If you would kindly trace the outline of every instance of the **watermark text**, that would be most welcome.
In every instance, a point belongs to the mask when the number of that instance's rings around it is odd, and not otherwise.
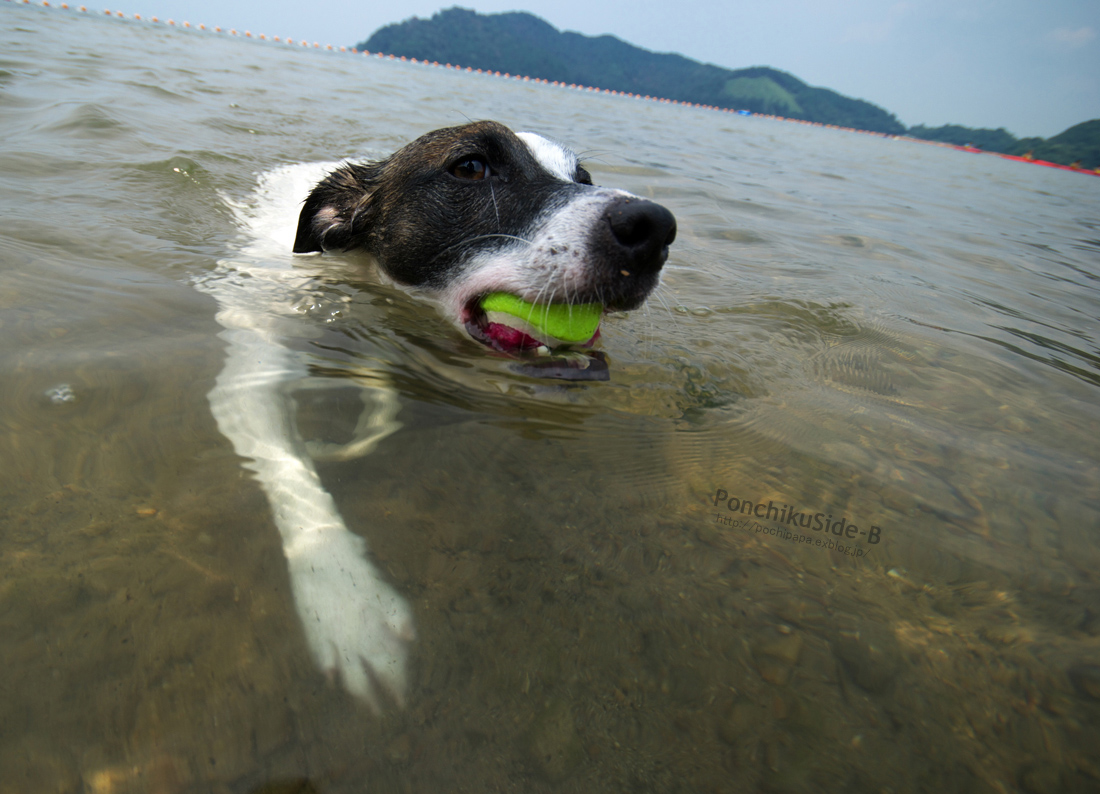
[[[860,557],[870,552],[861,545],[875,546],[882,541],[883,528],[874,524],[861,526],[843,515],[837,517],[825,511],[811,511],[795,505],[777,504],[772,500],[763,502],[730,495],[727,490],[718,488],[711,502],[721,511],[715,514],[716,522],[725,526],[747,530],[759,534],[768,535],[790,542],[839,551],[849,556]],[[853,541],[849,545],[841,541]]]

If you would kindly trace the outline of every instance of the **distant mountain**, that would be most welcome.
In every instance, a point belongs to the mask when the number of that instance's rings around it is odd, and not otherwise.
[[[1019,139],[1004,129],[976,129],[953,125],[931,128],[920,125],[906,129],[893,114],[866,101],[853,99],[824,88],[811,87],[790,74],[766,67],[732,70],[692,60],[677,54],[649,52],[609,35],[590,37],[573,32],[561,32],[537,16],[521,12],[485,15],[457,7],[438,12],[429,19],[413,18],[381,28],[355,48],[557,81],[823,123],[963,145],[970,144],[987,151],[1021,155],[1031,152],[1035,158],[1069,165],[1079,160],[1083,168],[1100,168],[1100,119],[1081,123],[1050,139],[1030,138]]]
[[[1015,155],[1023,155],[1030,152],[1034,158],[1067,165],[1080,161],[1082,168],[1091,169],[1100,167],[1100,119],[1080,123],[1049,139],[1035,137],[1019,139],[1004,129],[978,129],[955,125],[947,125],[935,128],[930,128],[920,125],[910,128],[909,135],[923,139],[961,145],[969,144],[986,151]]]
[[[633,46],[613,36],[588,37],[574,32],[561,32],[537,16],[521,12],[484,15],[457,7],[438,12],[429,19],[414,18],[381,28],[356,48],[546,79],[715,106],[745,110],[893,134],[904,134],[906,129],[892,114],[870,103],[841,95],[828,89],[811,87],[789,74],[765,67],[731,70],[695,61],[676,54],[656,53]]]
[[[1036,156],[1058,162],[1070,162],[1079,158],[1084,168],[1100,168],[1100,119],[1094,119],[1076,125],[1034,147]],[[1047,151],[1046,147],[1059,147],[1062,151]],[[1055,159],[1058,155],[1073,159],[1064,161]],[[1030,139],[1022,139],[1021,144],[1025,143]]]

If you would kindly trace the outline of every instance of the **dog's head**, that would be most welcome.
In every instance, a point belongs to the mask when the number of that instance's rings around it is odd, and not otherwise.
[[[506,293],[536,306],[598,304],[608,311],[638,308],[656,286],[677,228],[672,214],[660,205],[619,190],[596,187],[574,153],[536,134],[514,132],[495,122],[478,122],[428,133],[381,162],[344,165],[320,182],[308,197],[301,213],[294,249],[296,253],[361,250],[373,256],[385,272],[397,282],[430,290],[475,339],[511,353],[540,344],[524,334],[504,333],[487,315],[482,306],[487,294]]]

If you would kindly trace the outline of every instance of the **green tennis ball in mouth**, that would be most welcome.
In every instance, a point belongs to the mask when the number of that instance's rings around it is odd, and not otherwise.
[[[487,313],[497,313],[510,315],[519,319],[540,333],[565,343],[575,344],[589,341],[596,334],[604,308],[600,303],[575,304],[534,304],[508,293],[497,292],[488,294],[481,302],[481,308]]]

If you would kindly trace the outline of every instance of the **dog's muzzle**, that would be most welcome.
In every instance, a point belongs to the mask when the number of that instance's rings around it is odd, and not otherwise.
[[[589,246],[599,264],[604,305],[610,310],[630,310],[639,307],[658,282],[660,270],[668,258],[668,249],[676,236],[676,221],[671,212],[659,204],[633,196],[623,196],[609,203],[603,214],[603,222],[595,224]]]

